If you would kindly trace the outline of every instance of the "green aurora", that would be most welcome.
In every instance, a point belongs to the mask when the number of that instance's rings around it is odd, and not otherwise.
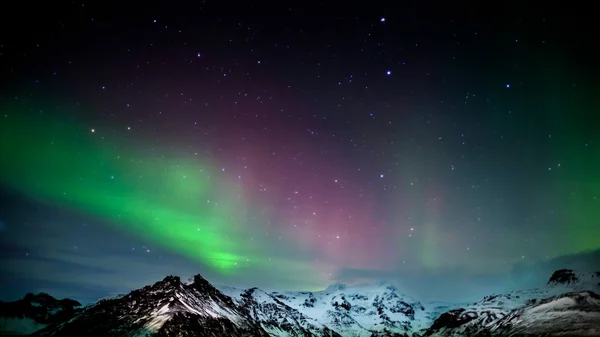
[[[233,219],[246,209],[234,196],[236,191],[221,179],[214,179],[215,171],[207,162],[159,152],[147,156],[141,155],[142,149],[129,148],[122,143],[112,142],[103,139],[101,130],[93,130],[78,123],[65,121],[66,116],[55,116],[48,113],[36,113],[32,117],[30,110],[4,106],[2,110],[3,117],[0,126],[0,154],[5,162],[0,169],[0,178],[2,183],[26,195],[55,205],[71,207],[113,221],[121,228],[142,236],[195,260],[200,261],[225,274],[239,270],[250,262],[255,265],[264,259],[257,246],[245,241],[236,240],[244,232]],[[228,200],[226,205],[211,200]]]
[[[0,148],[3,164],[0,168],[0,182],[26,196],[61,207],[67,207],[108,220],[118,228],[206,265],[224,275],[239,274],[250,269],[268,272],[293,269],[308,278],[315,272],[316,266],[299,258],[278,256],[259,240],[249,240],[257,226],[245,226],[244,221],[251,213],[261,220],[261,215],[252,213],[252,208],[240,187],[228,180],[214,165],[214,159],[179,152],[175,147],[150,141],[141,145],[100,126],[92,132],[91,123],[74,120],[71,114],[32,110],[29,105],[1,104]],[[564,224],[562,239],[551,248],[553,257],[600,248],[600,192],[596,168],[600,167],[600,153],[592,153],[576,130],[585,127],[564,122],[572,132],[571,137],[566,137],[561,150],[554,153],[541,153],[535,148],[525,147],[521,156],[537,158],[556,168],[548,173],[559,176],[551,180],[540,179],[537,190],[531,192],[537,198],[528,198],[529,192],[524,191],[528,206],[523,206]],[[431,212],[417,213],[427,196],[414,194],[406,202],[413,211],[420,243],[418,258],[422,267],[433,270],[444,267],[442,251],[438,244],[448,235],[438,225],[445,219]],[[505,232],[499,240],[516,242],[523,238],[515,232]],[[306,280],[297,279],[298,273],[289,273],[289,282],[307,286]],[[566,108],[566,103],[557,102],[554,109]],[[553,209],[552,213],[539,211]],[[557,235],[545,233],[549,238]]]

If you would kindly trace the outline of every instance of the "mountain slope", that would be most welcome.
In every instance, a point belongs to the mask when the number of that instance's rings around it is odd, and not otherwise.
[[[35,294],[29,293],[24,296],[24,298],[13,302],[0,302],[0,335],[23,335],[30,334],[45,327],[61,323],[70,319],[80,310],[81,305],[79,302],[69,299],[58,300],[47,294],[43,293]]]
[[[600,296],[592,292],[585,291],[581,292],[572,292],[549,298],[513,311],[486,329],[494,336],[600,336]]]
[[[445,312],[437,318],[423,336],[488,336],[494,326],[507,317],[527,308],[538,305],[545,301],[551,301],[560,296],[576,291],[588,290],[597,292],[600,288],[597,283],[600,279],[598,273],[576,273],[571,270],[564,269],[554,272],[546,286],[538,289],[515,291],[505,294],[490,295],[478,302]],[[503,325],[502,333],[509,334],[507,326]],[[577,308],[569,313],[577,317]],[[549,324],[560,324],[560,322],[549,321]]]
[[[269,336],[263,329],[234,304],[231,298],[222,294],[198,274],[190,285],[183,284],[178,277],[170,276],[161,281],[130,293],[124,297],[104,300],[90,307],[66,323],[39,331],[36,335],[52,337],[69,336],[127,336],[132,337],[151,336],[246,337],[264,337]]]
[[[315,292],[295,292],[271,293],[274,297],[307,316],[315,319],[344,336],[355,337],[400,336],[408,335],[427,327],[429,313],[423,305],[408,295],[401,294],[394,285],[383,283],[363,285],[349,287],[341,284],[333,285],[323,291]]]
[[[478,302],[458,307],[441,303],[428,303],[422,304],[393,285],[381,283],[348,287],[338,284],[317,292],[281,292],[267,293],[257,288],[243,290],[227,287],[217,289],[199,275],[187,283],[172,275],[154,284],[132,292],[126,295],[100,301],[85,308],[79,308],[79,303],[71,300],[57,300],[46,294],[28,295],[21,301],[0,304],[3,316],[35,324],[17,329],[17,333],[26,333],[42,327],[33,336],[61,337],[66,336],[115,336],[138,337],[148,336],[251,337],[380,337],[463,336],[485,337],[496,336],[600,336],[600,273],[585,274],[563,269],[555,272],[544,287],[488,296]],[[0,336],[9,333],[8,326],[15,322],[0,320]]]
[[[273,336],[286,337],[341,337],[341,335],[320,323],[316,319],[306,316],[299,311],[287,305],[263,291],[257,288],[252,288],[245,290],[241,290],[233,288],[222,288],[221,291],[230,296],[255,320],[260,323],[263,328]]]

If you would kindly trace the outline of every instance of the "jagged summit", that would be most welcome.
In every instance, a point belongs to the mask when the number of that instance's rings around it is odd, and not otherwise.
[[[155,282],[155,286],[159,285],[176,287],[180,285],[181,281],[180,277],[178,276],[171,275],[167,276],[162,280],[156,283]]]
[[[195,274],[192,279],[192,283],[188,285],[200,292],[210,292],[212,293],[216,292],[220,294],[218,295],[222,295],[220,293],[215,287],[199,274]]]
[[[182,282],[178,276],[170,275],[159,281],[121,296],[102,300],[83,309],[73,300],[57,300],[46,294],[28,294],[21,301],[0,304],[3,313],[0,319],[0,335],[37,331],[33,336],[61,337],[66,336],[106,336],[147,337],[151,336],[246,337],[347,337],[490,336],[539,335],[600,336],[600,304],[599,289],[600,273],[578,273],[566,268],[554,272],[547,283],[537,288],[487,296],[480,301],[467,305],[460,305],[420,302],[391,283],[381,282],[349,286],[338,283],[316,292],[266,292],[258,288],[240,289],[225,286],[216,288],[200,275],[195,275],[187,282]],[[8,322],[14,325],[16,319],[19,324],[30,321],[29,330],[8,330]],[[73,308],[61,311],[60,316],[53,316],[56,308]],[[22,308],[38,313],[34,315]]]
[[[22,301],[27,302],[33,305],[48,307],[51,306],[74,307],[78,307],[82,305],[77,301],[67,298],[59,300],[50,295],[46,293],[41,292],[36,294],[32,293],[28,293],[23,297]]]
[[[149,286],[133,291],[122,297],[103,300],[89,307],[66,323],[44,329],[38,332],[38,336],[50,336],[54,337],[69,336],[170,336],[197,336],[201,337],[230,336],[234,337],[269,336],[260,326],[239,307],[235,305],[230,297],[224,295],[198,274],[191,285],[183,284],[179,277],[171,275]]]
[[[229,296],[250,315],[261,324],[262,328],[268,332],[271,336],[292,337],[298,336],[309,337],[342,337],[338,333],[317,320],[286,304],[282,301],[271,294],[269,294],[260,289],[255,287],[244,290],[227,287],[222,290]]]
[[[198,285],[208,285],[212,287],[212,285],[204,278],[199,274],[197,274],[192,277],[193,283],[197,284]]]

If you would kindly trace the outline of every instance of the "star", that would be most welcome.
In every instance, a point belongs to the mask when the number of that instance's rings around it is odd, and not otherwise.
[[[503,39],[482,32],[517,21],[543,20],[527,14],[502,13],[494,22],[475,16],[469,20],[456,13],[440,13],[446,20],[430,20],[424,28],[410,17],[398,21],[394,12],[380,8],[363,15],[302,18],[295,5],[258,21],[248,17],[211,16],[228,8],[217,11],[214,6],[202,6],[203,19],[194,21],[166,5],[159,13],[124,18],[107,12],[115,26],[134,32],[112,40],[103,35],[100,17],[72,31],[76,44],[46,44],[41,23],[31,19],[31,42],[0,47],[5,58],[12,103],[0,102],[0,153],[3,160],[0,177],[0,200],[13,200],[12,190],[37,204],[33,207],[11,206],[0,218],[11,217],[9,228],[0,221],[1,239],[19,246],[21,259],[32,246],[31,260],[61,247],[68,253],[106,254],[108,249],[118,250],[119,263],[109,267],[129,277],[140,268],[140,257],[157,263],[137,273],[143,275],[194,264],[207,276],[250,287],[295,289],[327,286],[330,272],[345,283],[348,269],[373,278],[400,264],[421,276],[449,261],[455,270],[490,272],[507,260],[507,270],[523,256],[540,257],[600,248],[596,225],[600,188],[591,183],[600,166],[595,157],[600,135],[584,117],[595,99],[584,86],[587,79],[576,69],[595,71],[592,60],[575,56],[557,60],[553,52],[573,47],[593,34],[582,28],[576,33],[570,18],[547,19],[545,36],[529,36],[529,25]],[[557,64],[569,76],[529,70],[524,64],[534,48],[542,68]],[[541,112],[531,108],[531,102],[541,102],[541,110],[569,110],[568,121],[559,113],[544,113],[544,124],[531,131]],[[422,10],[410,9],[415,18],[439,15],[425,5]],[[63,18],[78,18],[79,6],[64,7]],[[524,208],[517,206],[525,200],[537,200],[544,185],[550,194]],[[161,259],[148,248],[159,245],[166,253]],[[571,37],[568,42],[551,35],[557,30]],[[45,229],[45,213],[58,214]],[[94,67],[95,61],[107,49],[111,54]],[[86,4],[86,15],[101,13]],[[42,212],[47,204],[61,212]],[[424,256],[406,261],[414,251]],[[61,20],[60,24],[69,27],[76,22]],[[136,274],[137,284],[149,281]],[[353,30],[358,34],[333,34]],[[498,240],[499,235],[518,240]],[[527,86],[540,89],[520,92]],[[479,27],[463,32],[460,27]]]

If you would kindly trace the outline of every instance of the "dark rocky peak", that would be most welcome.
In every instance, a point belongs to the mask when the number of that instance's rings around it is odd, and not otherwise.
[[[428,330],[423,336],[431,336],[443,329],[450,329],[458,327],[464,324],[469,321],[471,317],[467,315],[463,315],[466,310],[462,308],[451,310],[440,315],[434,322]]]
[[[150,289],[154,291],[158,291],[161,290],[165,291],[178,289],[181,285],[180,278],[176,276],[168,276],[163,279],[149,286],[147,286],[141,289]]]
[[[570,285],[575,284],[579,282],[579,280],[574,271],[570,269],[561,269],[554,272],[550,278],[547,284],[554,285]]]
[[[38,327],[43,327],[51,325],[56,325],[69,320],[82,310],[80,302],[70,299],[65,299],[59,300],[45,293],[34,294],[29,292],[22,299],[12,302],[0,302],[0,317],[7,318],[30,320],[35,323]],[[9,332],[16,334],[28,334],[34,332],[29,330],[31,326],[27,324],[22,324],[24,325],[11,327],[14,331]],[[5,331],[4,327],[0,324],[0,331]]]
[[[192,283],[189,285],[193,288],[199,291],[216,291],[216,288],[205,279],[199,274],[192,276]]]
[[[56,303],[57,301],[56,299],[48,294],[44,293],[32,294],[34,293],[28,293],[23,297],[23,301],[25,301],[31,303],[37,303],[41,305],[49,304],[52,303]]]
[[[94,336],[104,337],[115,336],[169,336],[230,337],[269,336],[266,332],[233,302],[231,298],[223,294],[199,275],[195,275],[191,284],[183,284],[178,276],[169,276],[149,286],[136,290],[121,298],[114,298],[101,301],[89,307],[65,324],[55,325],[46,328],[39,334],[47,337]]]
[[[174,286],[178,286],[181,284],[181,280],[179,276],[169,275],[162,280],[158,282],[166,285]]]
[[[40,308],[44,310],[71,310],[77,307],[81,307],[81,303],[77,301],[67,298],[59,300],[45,293],[37,293],[39,294],[27,293],[23,298],[23,299],[12,302],[0,302],[3,307],[22,308],[24,309],[29,308]]]
[[[170,275],[159,281],[151,285],[146,286],[140,289],[134,290],[122,298],[130,298],[145,297],[157,299],[173,293],[182,286],[179,277]],[[108,301],[116,300],[119,298],[111,298],[113,299],[108,299]]]
[[[196,295],[200,298],[206,299],[211,298],[219,301],[223,303],[228,306],[235,306],[232,298],[225,295],[199,274],[192,276],[192,283],[183,287],[189,290],[195,291]]]
[[[248,289],[247,289],[243,291],[244,292],[240,295],[242,298],[246,298],[250,299],[254,293],[254,292],[258,290],[258,288],[257,287],[253,287]]]
[[[35,306],[50,307],[56,308],[57,307],[70,308],[77,307],[81,306],[80,302],[67,298],[59,300],[46,293],[39,293],[37,294],[29,293],[24,296],[22,300],[17,301],[28,303]]]
[[[131,294],[136,294],[141,293],[154,295],[152,294],[164,294],[171,293],[181,288],[182,284],[180,278],[177,276],[169,275],[163,279],[151,285],[146,286],[141,289],[135,290],[126,296],[131,296]]]

